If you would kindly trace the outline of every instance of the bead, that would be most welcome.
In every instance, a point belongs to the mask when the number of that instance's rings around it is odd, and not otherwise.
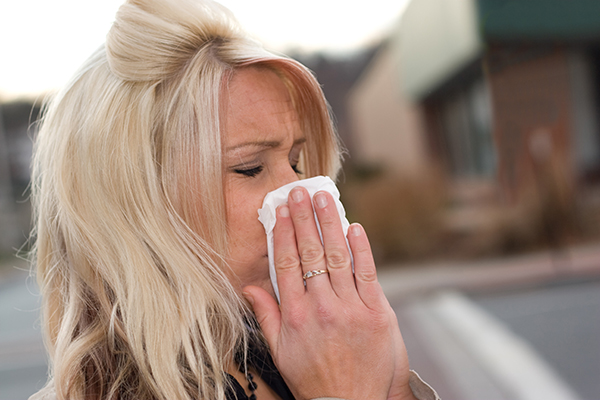
[[[254,376],[250,372],[246,372],[245,376],[248,383],[248,389],[253,393],[247,398],[250,400],[257,400],[257,395],[253,392],[255,392],[258,386],[253,380]]]

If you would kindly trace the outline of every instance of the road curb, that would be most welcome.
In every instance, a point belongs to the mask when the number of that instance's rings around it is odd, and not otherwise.
[[[570,279],[582,277],[600,276],[600,244],[589,245],[559,251],[548,251],[525,255],[495,259],[465,262],[442,262],[434,264],[414,266],[398,265],[392,265],[382,268],[378,271],[379,281],[384,291],[390,300],[400,300],[431,292],[448,289],[456,289],[475,292],[501,289],[508,287],[528,286],[542,284],[561,279]]]

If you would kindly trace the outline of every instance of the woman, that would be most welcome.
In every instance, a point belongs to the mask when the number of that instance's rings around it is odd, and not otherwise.
[[[209,0],[130,0],[121,7],[106,42],[48,107],[36,144],[33,174],[33,197],[36,214],[36,260],[38,278],[43,296],[43,319],[53,378],[35,399],[177,399],[290,398],[405,399],[435,395],[409,371],[406,353],[394,315],[379,287],[366,235],[359,225],[353,225],[347,238],[354,254],[355,276],[351,270],[350,259],[331,196],[326,193],[316,194],[314,204],[323,229],[324,249],[319,240],[310,199],[303,187],[292,191],[287,205],[279,207],[275,232],[275,261],[282,302],[279,306],[272,296],[264,231],[256,216],[266,193],[292,181],[321,174],[335,177],[339,168],[339,147],[319,85],[308,71],[296,62],[267,52],[241,32],[227,11]],[[304,281],[303,273],[316,270],[329,271]]]

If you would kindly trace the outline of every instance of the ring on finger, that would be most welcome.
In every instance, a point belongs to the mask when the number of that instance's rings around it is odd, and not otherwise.
[[[303,280],[305,281],[310,278],[319,275],[329,273],[328,270],[319,269],[317,270],[313,270],[306,272],[303,276]]]

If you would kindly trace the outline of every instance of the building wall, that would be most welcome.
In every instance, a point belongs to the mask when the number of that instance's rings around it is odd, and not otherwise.
[[[403,175],[415,176],[422,172],[427,163],[421,107],[411,103],[403,96],[392,49],[388,46],[384,46],[377,55],[352,91],[349,100],[349,112],[352,123],[354,149],[350,160],[359,164],[384,167]]]
[[[397,30],[393,33],[394,39],[398,46],[399,73],[404,83],[403,90],[408,97],[415,100],[420,100],[426,97],[439,86],[459,72],[465,64],[469,63],[478,58],[483,48],[483,43],[480,36],[481,27],[477,18],[477,9],[476,0],[414,0],[409,2],[404,12]]]
[[[568,52],[563,46],[532,46],[506,45],[504,46],[491,46],[486,55],[486,64],[491,94],[494,120],[493,130],[496,143],[499,163],[499,179],[508,194],[514,198],[518,197],[521,192],[551,173],[548,168],[555,169],[553,178],[561,181],[557,185],[572,185],[574,177],[571,143],[571,129],[572,123],[569,66]]]

